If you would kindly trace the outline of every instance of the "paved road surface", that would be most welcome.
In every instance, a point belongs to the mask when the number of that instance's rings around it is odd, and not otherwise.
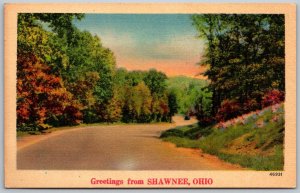
[[[162,131],[175,126],[174,124],[142,124],[140,125],[123,125],[101,126],[92,126],[72,129],[53,135],[46,136],[43,140],[38,140],[19,149],[17,153],[17,165],[18,169],[31,169],[62,170],[66,169],[73,170],[165,170],[211,170],[234,169],[239,169],[238,167],[219,161],[213,161],[208,157],[201,157],[199,151],[182,148],[177,148],[172,144],[161,141],[158,137]],[[174,117],[178,125],[189,124],[195,122],[195,120],[183,121],[182,117]],[[17,142],[22,142],[22,139]]]

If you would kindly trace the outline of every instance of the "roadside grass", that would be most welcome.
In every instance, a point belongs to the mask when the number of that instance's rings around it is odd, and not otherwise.
[[[30,132],[21,131],[17,131],[17,137],[23,137],[28,135],[32,135],[30,134],[28,133]],[[35,134],[31,134],[33,135]]]
[[[257,113],[253,113],[243,122],[237,122],[230,125],[225,128],[221,128],[216,125],[208,127],[201,127],[201,125],[196,124],[188,126],[174,128],[166,131],[161,134],[162,140],[174,143],[177,147],[200,148],[205,153],[215,155],[225,161],[240,165],[247,168],[257,170],[283,170],[284,160],[284,145],[284,115],[283,104],[280,104],[275,110],[271,107],[266,108]]]
[[[241,165],[242,167],[255,169],[256,170],[266,171],[275,170],[283,170],[284,160],[283,152],[283,148],[282,145],[274,146],[275,150],[275,151],[274,155],[269,156],[259,155],[248,155],[242,154],[240,155],[236,154],[232,154],[220,153],[216,154],[219,158],[225,161],[232,163]]]

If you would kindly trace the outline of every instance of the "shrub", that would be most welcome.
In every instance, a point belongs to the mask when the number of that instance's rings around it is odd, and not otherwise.
[[[212,127],[208,126],[209,127],[203,127],[203,125],[199,125],[195,127],[190,129],[191,130],[188,130],[184,133],[186,137],[188,137],[190,139],[198,139],[202,137],[204,137],[210,135],[213,131]]]
[[[254,99],[250,99],[246,101],[243,103],[243,112],[246,113],[259,109],[260,109],[260,104]]]
[[[281,102],[284,101],[285,95],[286,94],[282,91],[281,91],[274,89],[269,91],[263,96],[262,100],[261,104],[262,102],[262,107],[265,107],[273,105]]]
[[[82,118],[82,114],[79,109],[76,105],[69,105],[64,108],[63,113],[58,115],[52,114],[46,121],[46,123],[54,127],[65,126],[72,126],[77,125],[81,122]]]
[[[64,121],[66,121],[67,125],[77,125],[81,122],[82,118],[82,113],[80,111],[78,107],[74,106],[67,106],[64,110],[64,117],[65,115]]]
[[[214,117],[205,117],[198,119],[199,121],[199,126],[205,126],[203,127],[209,126],[215,123],[215,121]]]
[[[90,108],[82,110],[83,116],[83,122],[86,123],[93,123],[98,122],[100,121],[96,111],[95,109],[91,109]]]
[[[216,118],[218,122],[223,121],[229,120],[230,119],[236,117],[241,114],[241,106],[237,101],[233,100],[229,100],[225,99],[221,104],[221,107],[219,108],[217,113]]]
[[[161,134],[160,138],[165,138],[171,136],[180,137],[184,137],[184,132],[180,130],[175,128],[176,129],[170,129],[166,131],[165,131]]]

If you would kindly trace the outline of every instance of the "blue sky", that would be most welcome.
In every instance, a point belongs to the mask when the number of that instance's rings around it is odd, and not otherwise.
[[[75,21],[75,25],[82,30],[87,30],[99,36],[104,46],[110,48],[115,54],[118,67],[124,67],[130,70],[145,70],[153,68],[163,71],[169,76],[182,75],[193,76],[199,72],[199,68],[196,64],[200,59],[201,53],[203,50],[203,42],[196,38],[197,32],[192,25],[190,15],[184,14],[86,14],[84,19],[80,21]]]

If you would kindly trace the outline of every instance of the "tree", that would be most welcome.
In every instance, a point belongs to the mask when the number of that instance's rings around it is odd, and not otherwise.
[[[111,100],[107,101],[109,102],[103,105],[98,109],[101,112],[98,114],[102,115],[100,119],[102,121],[111,123],[115,122],[119,122],[121,120],[122,116],[122,106],[120,101],[114,96]]]
[[[100,40],[99,36],[92,36],[91,32],[84,31],[82,32],[76,29],[75,28],[73,38],[71,42],[67,51],[68,55],[70,59],[70,65],[66,69],[63,74],[64,79],[70,84],[76,84],[76,82],[81,80],[84,74],[89,72],[98,73],[99,79],[95,83],[93,89],[93,95],[98,104],[102,103],[106,103],[112,98],[113,94],[113,75],[114,77],[116,63],[115,62],[115,58],[112,52],[108,49],[103,47]],[[74,94],[78,92],[76,89]]]
[[[72,19],[76,18],[80,19],[82,14],[37,14],[20,13],[18,15],[17,58],[17,121],[18,129],[25,129],[39,130],[45,127],[45,123],[55,126],[68,124],[72,125],[80,123],[81,117],[81,105],[74,100],[73,95],[65,88],[64,79],[60,76],[69,63],[69,59],[66,52],[67,45],[65,45],[69,30],[73,30]],[[44,30],[44,26],[48,26],[48,30]]]
[[[18,16],[18,37],[17,35],[18,44],[17,49],[19,54],[21,52],[26,54],[34,53],[35,56],[39,58],[39,60],[45,64],[50,65],[55,73],[60,73],[62,69],[69,65],[69,59],[66,53],[67,48],[73,34],[75,28],[71,21],[75,18],[79,20],[83,18],[83,14],[53,13],[47,14],[49,13],[19,13]],[[43,26],[47,26],[49,30],[45,30]]]
[[[131,71],[127,73],[126,80],[126,84],[130,86],[135,86],[142,82],[147,74],[147,72],[146,71],[142,71],[134,70],[135,71]]]
[[[122,119],[126,122],[147,122],[149,121],[149,117],[151,114],[151,105],[152,99],[151,94],[149,88],[144,84],[146,83],[142,82],[128,90],[126,97],[127,99],[125,103],[124,110],[124,119]]]
[[[53,74],[51,68],[39,61],[36,56],[27,54],[22,55],[18,53],[17,70],[17,122],[18,128],[22,129],[25,126],[31,126],[35,130],[43,129],[43,124],[54,115],[58,116],[65,115],[72,117],[69,124],[77,124],[82,114],[78,111],[80,107],[72,101],[72,96],[64,87],[61,78]],[[74,111],[68,111],[71,107]]]
[[[160,72],[157,72],[155,69],[150,69],[146,75],[143,80],[144,80],[145,84],[149,87],[150,90],[152,95],[162,96],[165,93],[166,89],[166,81],[167,77],[164,73]]]
[[[255,99],[259,104],[262,99],[263,94],[270,89],[279,89],[284,90],[284,15],[279,15],[257,14],[253,15],[247,14],[205,14],[201,15],[195,15],[192,17],[193,23],[197,30],[200,38],[204,40],[206,45],[206,49],[201,65],[208,65],[208,70],[204,73],[210,81],[209,88],[212,92],[213,113],[215,116],[223,101],[228,100],[235,100],[242,104],[250,100]]]
[[[96,100],[94,96],[94,87],[96,86],[97,80],[98,82],[100,78],[98,73],[96,72],[85,72],[87,73],[82,73],[80,77],[76,81],[69,83],[71,82],[67,82],[67,86],[68,90],[72,93],[74,93],[74,98],[80,102],[84,107],[85,109],[87,108],[91,108],[96,102]]]
[[[168,99],[169,115],[168,115],[170,118],[170,123],[171,121],[172,116],[174,116],[178,111],[178,107],[176,94],[174,92],[170,92],[168,95]]]
[[[167,121],[176,111],[175,98],[171,94],[169,102],[166,87],[166,75],[155,70],[145,71],[134,71],[128,72],[123,69],[116,69],[116,60],[112,51],[102,45],[100,37],[89,32],[77,29],[72,22],[75,18],[79,20],[83,18],[83,14],[45,13],[19,13],[18,18],[17,77],[17,104],[18,128],[42,129],[46,123],[52,126],[73,125],[83,122],[87,123],[100,122],[116,122],[122,120],[126,122],[138,122]]]

